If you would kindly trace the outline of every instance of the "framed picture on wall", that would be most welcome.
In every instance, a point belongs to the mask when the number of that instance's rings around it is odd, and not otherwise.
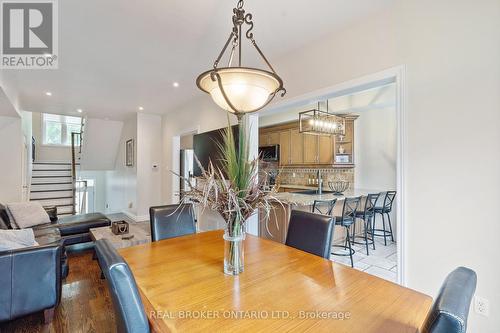
[[[126,141],[126,166],[132,167],[134,164],[134,140],[132,139],[130,139]]]

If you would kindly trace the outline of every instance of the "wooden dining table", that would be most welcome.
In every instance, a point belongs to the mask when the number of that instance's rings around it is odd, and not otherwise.
[[[367,333],[371,332],[388,333],[418,332],[431,306],[432,298],[416,291],[351,268],[276,242],[249,235],[244,242],[245,254],[244,272],[237,276],[228,276],[223,273],[223,256],[224,244],[222,231],[210,231],[136,246],[119,250],[133,272],[153,332],[332,332]]]

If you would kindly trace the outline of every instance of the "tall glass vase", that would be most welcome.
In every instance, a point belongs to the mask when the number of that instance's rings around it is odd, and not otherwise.
[[[223,237],[224,239],[224,273],[230,275],[238,275],[243,272],[244,268],[244,246],[245,232],[243,224],[237,219],[229,222],[226,229]]]

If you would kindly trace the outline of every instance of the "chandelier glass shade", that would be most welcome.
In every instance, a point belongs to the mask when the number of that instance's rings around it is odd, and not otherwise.
[[[345,135],[345,118],[341,116],[333,114],[328,112],[328,101],[327,104],[327,111],[320,110],[319,102],[317,109],[305,111],[299,113],[299,129],[300,133],[312,134],[317,135]]]
[[[258,46],[251,32],[253,28],[252,14],[246,13],[243,7],[243,1],[240,0],[234,9],[232,18],[233,28],[222,50],[213,65],[213,69],[206,71],[198,76],[197,81],[197,86],[203,91],[210,94],[215,103],[223,109],[235,114],[239,119],[243,114],[259,111],[272,101],[276,94],[281,93],[282,97],[286,92],[283,86],[283,81],[276,73]],[[255,48],[263,60],[268,65],[269,70],[245,67],[242,66],[242,27],[244,23],[248,26],[245,36]],[[228,63],[227,67],[218,67],[219,62],[222,60],[230,45],[232,46],[228,58]],[[233,66],[233,61],[236,54],[238,59],[237,65]]]
[[[223,109],[233,113],[239,112],[242,113],[249,113],[260,109],[267,104],[270,95],[271,95],[282,86],[281,79],[270,72],[252,68],[234,67],[217,69],[216,73],[218,74],[219,78],[213,81],[211,77],[213,71],[208,71],[198,77],[198,86],[204,91],[210,94],[215,103]]]

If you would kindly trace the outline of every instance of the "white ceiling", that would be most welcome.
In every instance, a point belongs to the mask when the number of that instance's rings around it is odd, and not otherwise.
[[[396,105],[396,87],[394,83],[376,87],[349,94],[339,96],[328,99],[329,104],[328,108],[329,112],[336,114],[356,114],[361,115],[366,112],[374,110],[390,108],[394,109]],[[284,123],[294,120],[298,120],[298,116],[299,112],[305,111],[317,108],[317,102],[313,103],[305,103],[299,106],[279,109],[263,114],[261,113],[259,119],[259,126],[264,127],[277,124]],[[325,100],[320,100],[320,110],[326,110]]]
[[[73,114],[80,107],[88,116],[98,118],[123,119],[143,105],[145,112],[165,113],[195,97],[203,95],[196,89],[195,80],[199,73],[211,67],[230,32],[232,9],[237,1],[223,0],[149,0],[145,1],[101,0],[59,0],[59,70],[3,70],[2,75],[3,83],[13,89],[21,108],[28,111]],[[395,0],[319,0],[301,1],[279,0],[246,0],[245,9],[254,14],[254,33],[257,41],[272,63],[280,57],[352,22],[383,8]],[[50,98],[44,95],[45,90],[54,93]],[[179,89],[172,86],[174,81],[181,83]],[[252,57],[256,55],[253,51],[245,53]]]

